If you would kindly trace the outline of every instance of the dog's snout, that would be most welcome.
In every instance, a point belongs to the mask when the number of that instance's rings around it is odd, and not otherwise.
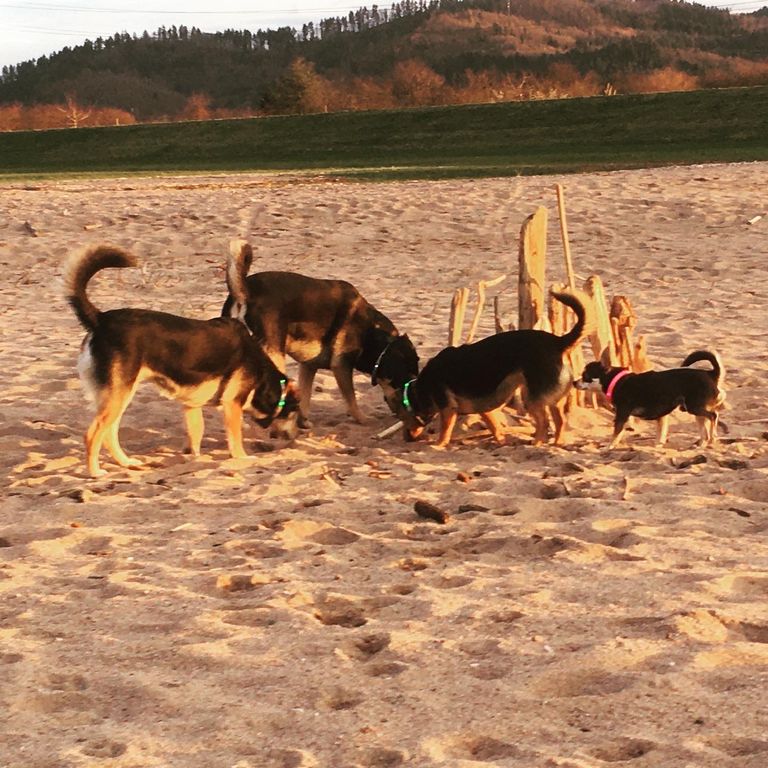
[[[270,430],[270,436],[278,439],[293,440],[297,437],[299,432],[298,419],[298,412],[293,412],[287,416],[276,418],[272,423]]]

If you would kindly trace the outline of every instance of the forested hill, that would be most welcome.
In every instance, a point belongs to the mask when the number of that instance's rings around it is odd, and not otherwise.
[[[62,104],[86,123],[92,110],[110,108],[128,122],[136,121],[375,108],[697,88],[768,83],[768,6],[752,14],[740,14],[671,0],[404,0],[387,8],[374,6],[297,29],[239,30],[208,34],[194,28],[172,26],[138,36],[120,33],[12,67],[4,67],[0,79],[0,110],[14,108],[20,120],[42,105]]]

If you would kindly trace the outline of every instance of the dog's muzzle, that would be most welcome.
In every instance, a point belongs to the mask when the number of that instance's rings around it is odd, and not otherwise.
[[[263,428],[270,428],[270,437],[292,440],[298,435],[298,419],[299,413],[298,402],[294,393],[289,390],[288,378],[280,378],[281,392],[277,403],[272,413],[261,418],[254,418],[257,424]]]

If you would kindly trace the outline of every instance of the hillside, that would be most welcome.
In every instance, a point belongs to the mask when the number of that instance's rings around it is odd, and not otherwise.
[[[745,15],[672,0],[429,0],[405,0],[384,10],[376,6],[295,29],[237,30],[208,35],[195,28],[170,26],[139,36],[117,34],[12,67],[4,67],[0,79],[0,129],[125,123],[144,121],[313,112],[502,101],[616,93],[629,93],[768,84],[768,9]]]
[[[475,177],[629,168],[679,164],[768,160],[768,87],[678,93],[514,102],[507,103],[356,112],[49,131],[0,133],[0,175],[203,171],[290,171],[329,175],[334,177],[405,178]]]

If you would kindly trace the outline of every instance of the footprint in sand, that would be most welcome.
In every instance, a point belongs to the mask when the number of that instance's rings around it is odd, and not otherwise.
[[[374,747],[365,754],[361,760],[361,765],[365,768],[395,768],[399,765],[404,765],[408,758],[408,754],[397,749],[389,749],[386,747]]]
[[[263,757],[263,761],[260,765],[264,768],[310,768],[318,765],[311,754],[303,750],[283,749],[270,750]]]
[[[768,752],[768,741],[750,738],[725,736],[706,739],[705,743],[712,748],[717,750],[733,758],[744,757]]]
[[[533,681],[530,687],[535,695],[545,698],[566,698],[584,696],[602,696],[618,693],[633,685],[633,678],[628,675],[612,673],[601,669],[588,669],[574,672],[565,672],[559,671],[543,675]]]
[[[391,639],[389,633],[371,633],[358,636],[350,639],[343,644],[342,649],[347,656],[362,661],[367,661],[388,647]]]
[[[98,739],[87,742],[81,749],[84,754],[90,757],[103,758],[113,758],[118,757],[126,752],[127,746],[120,742],[114,741],[110,739]]]
[[[364,615],[362,608],[352,601],[338,597],[326,599],[316,605],[313,616],[319,621],[326,626],[339,626],[349,628],[359,627],[367,623],[367,619]]]
[[[501,760],[514,759],[520,759],[524,757],[522,750],[513,744],[482,734],[465,733],[452,736],[446,736],[441,739],[432,739],[426,742],[424,746],[426,751],[433,759],[447,764],[453,761],[470,761],[474,763],[487,763],[493,765],[499,765]]]
[[[287,611],[278,610],[270,606],[265,605],[251,608],[241,608],[238,606],[233,607],[230,612],[221,619],[222,623],[238,626],[242,626],[258,628],[267,628],[280,623],[287,623],[292,615]]]
[[[628,762],[642,757],[652,751],[657,745],[653,742],[647,740],[627,738],[622,738],[607,743],[591,750],[589,754],[593,757],[604,762],[611,763],[619,763]]]
[[[706,589],[721,597],[740,602],[750,602],[754,600],[765,601],[768,597],[768,577],[760,574],[742,574],[740,575],[729,575],[711,582],[707,585]]]
[[[316,704],[318,709],[322,710],[337,711],[354,709],[365,700],[364,696],[358,692],[346,689],[340,686],[334,686],[323,691],[318,698]]]

